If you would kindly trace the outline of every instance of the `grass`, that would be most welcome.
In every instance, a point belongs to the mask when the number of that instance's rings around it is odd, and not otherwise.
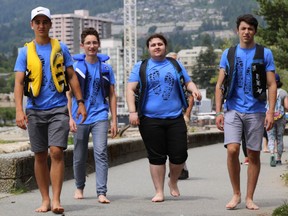
[[[14,143],[16,141],[11,140],[7,141],[8,140],[1,140],[0,138],[0,144]]]
[[[288,205],[285,201],[285,203],[277,208],[273,211],[272,216],[287,216],[288,214]]]
[[[17,195],[25,193],[28,191],[27,187],[23,186],[22,187],[12,188],[10,191],[11,194]]]

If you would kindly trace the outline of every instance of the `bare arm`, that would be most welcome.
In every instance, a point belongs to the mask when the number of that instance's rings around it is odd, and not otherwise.
[[[189,95],[188,100],[188,106],[184,114],[184,118],[186,122],[189,122],[191,116],[191,112],[193,108],[194,101],[194,97],[191,95]]]
[[[68,101],[67,106],[70,120],[69,121],[70,131],[72,132],[76,132],[77,130],[76,122],[74,120],[72,114],[72,91],[70,90],[66,92],[66,96]]]
[[[110,85],[109,102],[110,110],[112,119],[111,120],[111,133],[113,139],[117,134],[118,129],[117,126],[117,98],[115,90],[115,86],[114,85]]]
[[[225,75],[225,71],[222,67],[219,71],[218,79],[216,84],[215,91],[215,97],[216,115],[216,125],[218,129],[223,131],[224,129],[224,118],[222,114],[220,114],[222,109],[223,98],[222,89],[222,85],[224,81]]]
[[[126,99],[128,107],[129,115],[129,120],[130,124],[134,125],[138,125],[140,123],[138,117],[138,113],[136,111],[135,100],[135,96],[134,96],[137,86],[138,82],[130,82],[127,84],[126,91]]]
[[[24,83],[25,73],[23,72],[19,72],[19,71],[15,73],[15,78],[14,93],[16,112],[16,122],[17,126],[21,128],[26,130],[27,128],[28,121],[27,117],[24,112],[23,107],[23,101]]]
[[[274,119],[274,112],[276,100],[277,94],[277,85],[275,80],[275,76],[274,72],[270,71],[266,73],[267,77],[268,98],[269,110],[266,111],[265,126],[267,131],[271,129],[273,127]]]
[[[288,109],[288,96],[286,96],[284,100],[284,106],[286,112]]]
[[[186,87],[188,91],[192,92],[192,96],[196,99],[200,101],[202,98],[201,93],[197,87],[194,82],[190,81],[191,82],[186,83]]]
[[[80,87],[77,76],[72,66],[66,68],[68,77],[68,81],[72,89],[73,93],[77,100],[82,99],[83,99]],[[82,119],[81,123],[82,123],[86,120],[87,116],[86,110],[84,104],[82,102],[78,104],[77,118],[81,115],[82,115]]]

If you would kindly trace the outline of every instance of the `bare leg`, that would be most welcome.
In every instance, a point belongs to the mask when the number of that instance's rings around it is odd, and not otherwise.
[[[248,177],[247,184],[246,206],[247,209],[254,210],[258,210],[259,208],[253,201],[253,197],[257,183],[260,171],[261,164],[260,163],[260,152],[258,151],[253,151],[249,149],[248,150],[249,164],[247,172]]]
[[[228,145],[227,146],[227,163],[230,180],[232,186],[233,192],[233,196],[229,203],[226,205],[226,209],[231,210],[236,208],[237,206],[241,201],[240,181],[240,168],[239,155],[240,145],[238,144],[230,144]]]
[[[169,180],[168,184],[170,188],[170,194],[175,197],[181,196],[180,195],[180,194],[177,183],[178,181],[178,179],[184,166],[184,163],[179,165],[177,164],[175,164],[169,163],[170,173],[170,182]]]
[[[165,164],[163,165],[156,165],[150,164],[150,171],[151,175],[154,185],[156,193],[154,197],[152,198],[152,202],[160,202],[164,201],[164,184],[166,168]]]
[[[50,146],[51,167],[50,173],[52,188],[53,195],[52,204],[52,211],[55,213],[60,214],[64,212],[64,208],[61,206],[60,202],[60,198],[62,187],[64,175],[64,156],[63,149],[59,147],[52,146],[51,148]]]
[[[34,168],[35,175],[38,187],[42,197],[42,203],[40,207],[35,210],[37,212],[46,212],[50,210],[51,210],[50,200],[49,193],[49,188],[50,180],[49,173],[49,169],[47,161],[48,155],[48,151],[44,151],[46,152],[35,153],[35,157]]]

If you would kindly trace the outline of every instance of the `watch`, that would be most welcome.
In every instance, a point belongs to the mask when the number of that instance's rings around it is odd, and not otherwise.
[[[79,99],[78,101],[77,99],[77,103],[79,106],[79,103],[83,103],[84,105],[84,100],[83,99]]]

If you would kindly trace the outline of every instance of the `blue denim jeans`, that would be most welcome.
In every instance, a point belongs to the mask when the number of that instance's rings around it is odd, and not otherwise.
[[[90,132],[92,135],[93,145],[95,165],[96,183],[96,190],[97,196],[102,194],[106,195],[107,189],[108,164],[107,143],[108,125],[109,125],[108,121],[101,121],[92,124],[84,125],[86,124],[77,125],[77,131],[74,135],[74,146],[73,165],[75,182],[77,189],[84,189],[86,180],[86,164],[88,152],[88,146]]]

